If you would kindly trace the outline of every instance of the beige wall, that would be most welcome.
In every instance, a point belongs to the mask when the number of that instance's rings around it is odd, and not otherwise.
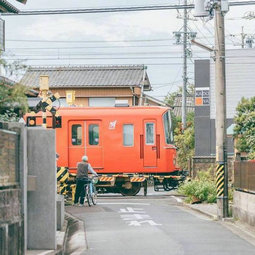
[[[56,93],[57,92],[59,93],[61,97],[66,97],[66,91],[69,90],[74,90],[75,92],[75,104],[79,106],[84,106],[84,107],[88,106],[89,98],[92,97],[113,97],[117,99],[115,100],[128,100],[129,105],[132,106],[133,98],[132,90],[129,88],[85,88],[81,89],[81,88],[76,89],[64,88],[58,88],[56,89],[50,89],[52,93]]]
[[[72,88],[55,88],[53,89],[49,89],[53,92],[51,93],[55,93],[58,92],[62,98],[66,96],[66,90],[74,90],[76,98],[81,97],[123,97],[132,96],[132,92],[130,88]]]

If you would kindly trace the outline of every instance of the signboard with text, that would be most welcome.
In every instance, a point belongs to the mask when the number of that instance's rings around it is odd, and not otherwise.
[[[210,98],[209,87],[204,87],[206,88],[195,88],[195,106],[209,106],[210,104]]]

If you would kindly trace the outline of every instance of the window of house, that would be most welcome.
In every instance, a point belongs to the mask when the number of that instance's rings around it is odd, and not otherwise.
[[[82,143],[82,126],[79,124],[74,124],[76,125],[72,125],[72,145],[81,145]]]
[[[92,124],[90,125],[89,126],[89,145],[98,145],[99,143],[99,125],[97,124]]]
[[[126,146],[133,146],[134,144],[134,128],[133,124],[124,124],[123,127],[123,145]]]
[[[152,145],[156,142],[154,142],[155,124],[153,123],[146,123],[146,144],[148,145]]]

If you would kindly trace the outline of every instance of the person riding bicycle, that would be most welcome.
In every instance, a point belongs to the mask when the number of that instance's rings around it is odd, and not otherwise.
[[[78,205],[78,202],[80,202],[80,207],[84,205],[84,201],[86,194],[85,195],[86,190],[86,186],[89,182],[88,174],[89,172],[93,174],[94,176],[98,176],[97,173],[96,173],[88,162],[88,158],[87,156],[83,156],[82,158],[82,162],[78,162],[77,165],[76,185],[76,187],[74,205]],[[79,200],[80,197],[80,201]]]

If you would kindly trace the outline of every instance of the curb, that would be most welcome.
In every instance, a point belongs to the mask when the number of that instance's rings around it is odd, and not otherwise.
[[[217,215],[212,214],[199,209],[200,208],[196,208],[192,207],[192,205],[185,203],[180,197],[170,196],[172,197],[176,200],[178,205],[191,209],[194,211],[198,212],[216,221],[217,219],[218,221],[218,219]]]
[[[66,234],[65,236],[63,254],[69,254],[78,255],[87,250],[86,238],[85,233],[85,229],[84,222],[80,220],[72,215],[68,213],[65,213],[65,219],[68,221]]]

